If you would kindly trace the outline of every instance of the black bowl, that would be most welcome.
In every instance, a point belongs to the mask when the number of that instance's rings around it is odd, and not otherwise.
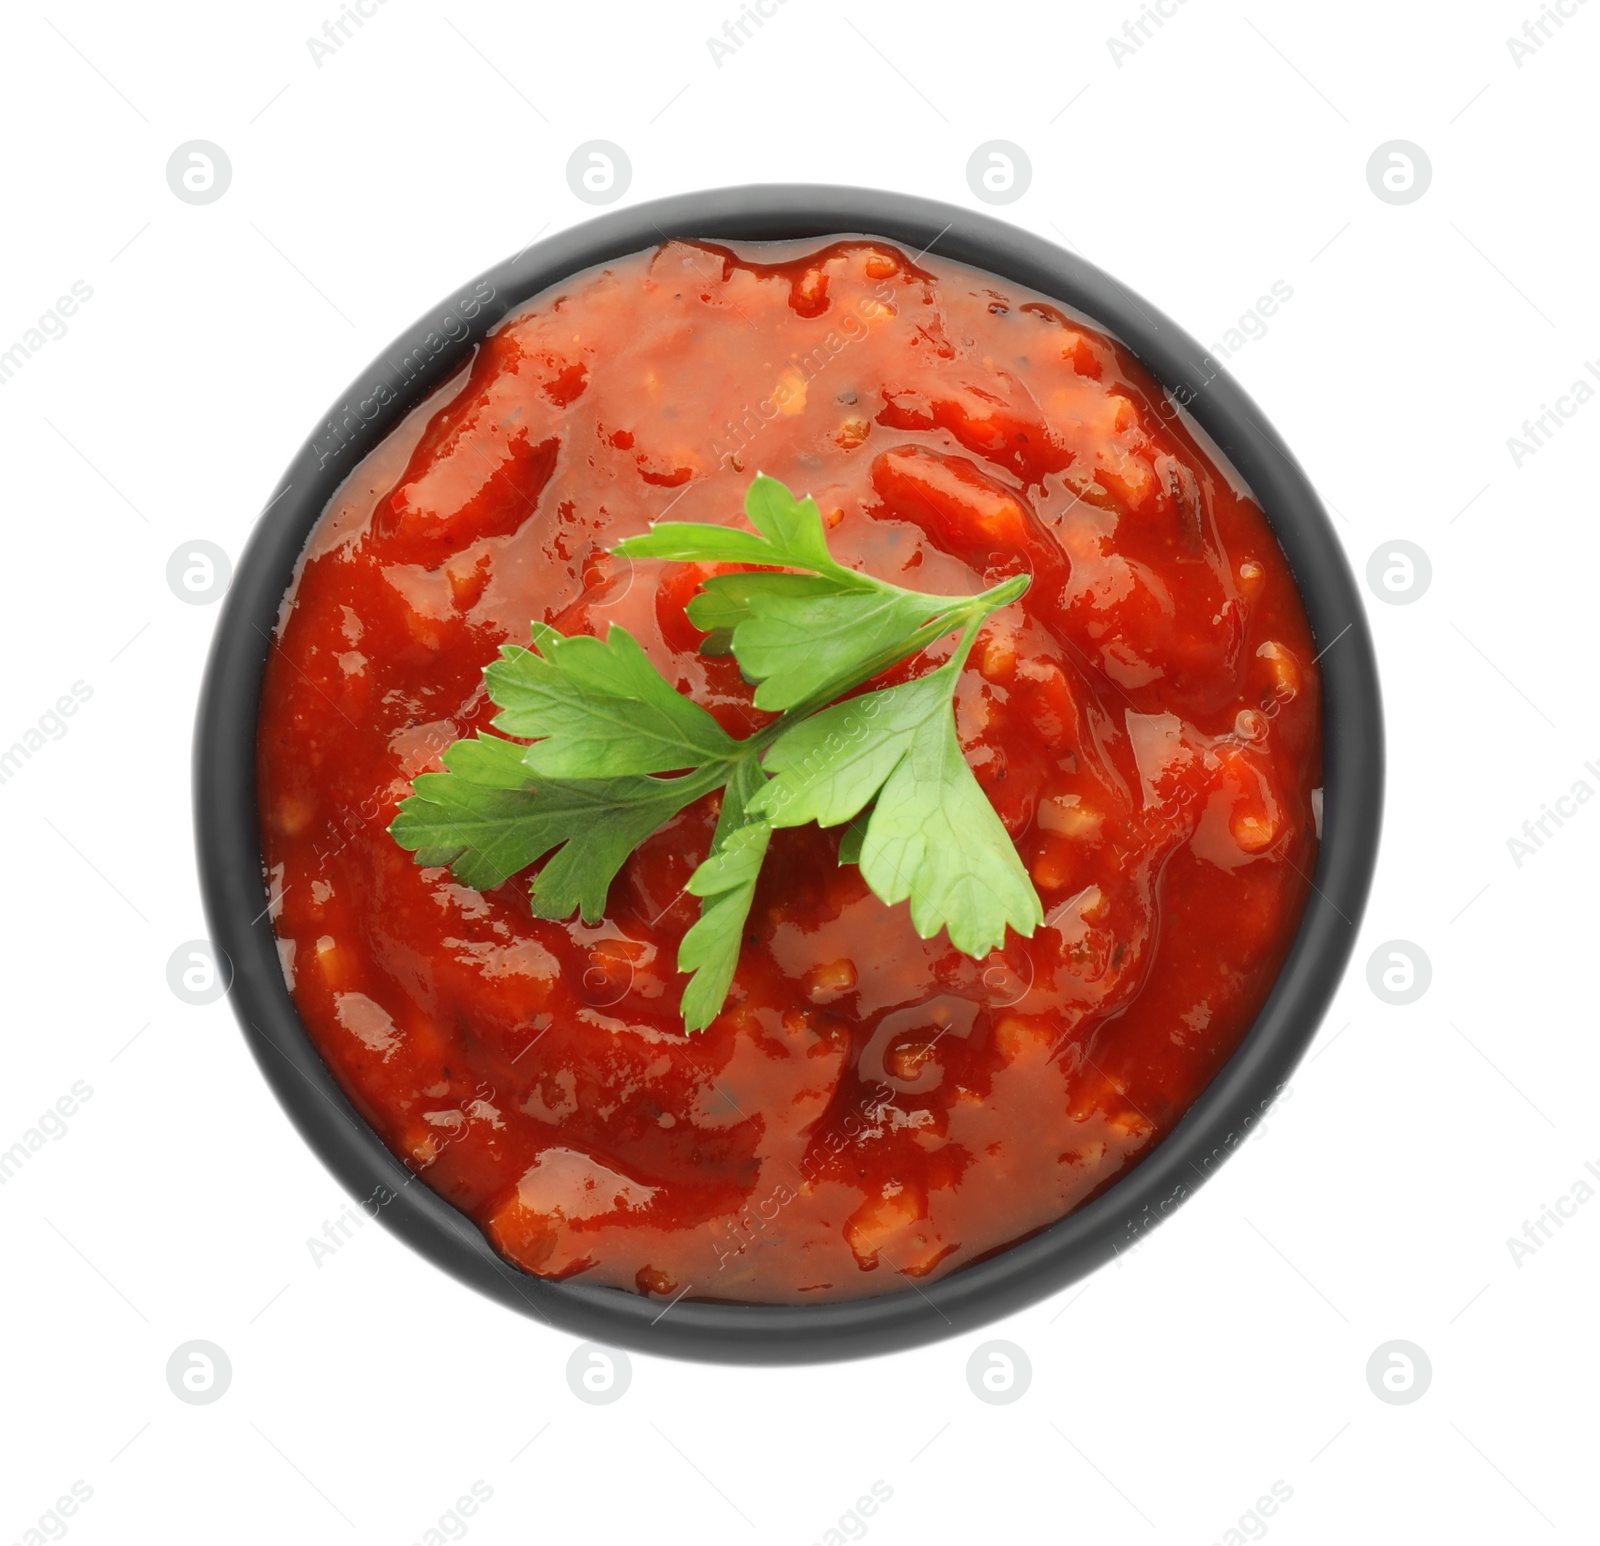
[[[307,1141],[354,1197],[394,1199],[377,1211],[385,1224],[428,1259],[493,1299],[573,1334],[658,1354],[739,1363],[793,1363],[879,1354],[964,1332],[1037,1301],[1101,1265],[1181,1205],[1254,1127],[1309,1044],[1348,962],[1376,860],[1384,766],[1381,703],[1372,643],[1353,577],[1315,491],[1258,408],[1186,333],[1107,274],[1039,238],[993,218],[937,202],[873,190],[804,185],[754,185],[681,195],[606,214],[524,249],[427,313],[356,380],[292,462],[241,555],[217,628],[199,701],[194,776],[199,867],[213,945],[232,963],[231,1002],[266,1078]],[[1220,447],[1259,499],[1295,574],[1322,657],[1325,759],[1323,833],[1314,885],[1292,948],[1262,1013],[1238,1049],[1174,1129],[1122,1179],[1057,1224],[940,1280],[880,1296],[804,1307],[681,1301],[672,1306],[621,1290],[529,1275],[503,1261],[474,1223],[426,1186],[418,1186],[344,1096],[303,1029],[280,969],[268,904],[256,803],[255,729],[267,650],[300,553],[340,480],[423,398],[457,370],[483,336],[515,308],[572,273],[669,239],[780,240],[863,232],[968,264],[1063,302],[1123,342]]]

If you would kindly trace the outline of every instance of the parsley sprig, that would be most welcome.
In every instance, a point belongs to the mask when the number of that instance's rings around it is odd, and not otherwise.
[[[857,863],[869,888],[888,905],[910,899],[913,925],[924,939],[945,929],[955,947],[981,960],[1003,941],[1007,926],[1028,937],[1043,919],[1042,907],[1012,842],[961,754],[951,699],[975,636],[990,615],[1023,595],[1028,579],[1021,575],[974,596],[940,596],[907,590],[839,564],[830,554],[818,506],[762,475],[748,490],[745,511],[754,529],[669,521],[616,546],[629,557],[757,566],[707,579],[686,609],[709,655],[733,655],[761,707],[780,716],[746,738],[735,738],[662,676],[627,630],[613,624],[604,640],[532,625],[533,649],[509,645],[485,672],[498,732],[457,741],[444,753],[445,772],[419,775],[390,828],[397,842],[425,866],[448,866],[461,884],[488,890],[548,856],[531,885],[536,916],[600,921],[611,882],[635,847],[685,806],[719,788],[723,798],[710,852],[687,882],[702,911],[681,942],[678,969],[692,974],[680,1006],[688,1031],[704,1030],[722,1009],[738,964],[746,921],[773,830],[783,826],[851,824],[841,844],[840,863]],[[876,676],[959,629],[956,650],[938,669],[900,685],[847,697]]]

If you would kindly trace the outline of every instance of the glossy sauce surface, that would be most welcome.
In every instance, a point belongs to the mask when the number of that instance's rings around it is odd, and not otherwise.
[[[305,1025],[344,1089],[392,1149],[522,1268],[668,1296],[799,1303],[888,1292],[951,1271],[1058,1219],[1136,1162],[1185,1111],[1252,1024],[1291,943],[1315,861],[1321,717],[1313,641],[1290,572],[1264,518],[1126,351],[1050,304],[995,278],[861,237],[799,251],[673,243],[577,276],[523,308],[479,348],[473,362],[352,472],[308,546],[269,659],[258,747],[263,838],[285,971]],[[956,693],[958,736],[1041,894],[1046,924],[979,963],[913,931],[906,905],[886,909],[837,858],[839,829],[777,832],[758,889],[729,1006],[704,1034],[682,1033],[676,949],[698,906],[682,887],[709,846],[717,795],[693,806],[648,840],[618,875],[601,925],[533,919],[524,875],[482,895],[412,862],[385,830],[410,783],[452,740],[490,726],[482,669],[536,617],[569,634],[625,625],[666,675],[738,736],[765,722],[731,659],[704,659],[683,609],[709,568],[612,558],[606,548],[660,518],[732,522],[758,468],[817,498],[839,559],[919,591],[973,592],[1026,569],[1031,589],[984,628]],[[874,684],[909,678],[949,655],[948,639]]]

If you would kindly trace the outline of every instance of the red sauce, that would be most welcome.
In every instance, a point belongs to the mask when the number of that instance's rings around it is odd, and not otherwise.
[[[353,472],[314,535],[288,598],[268,668],[259,739],[261,813],[285,969],[304,1024],[343,1088],[394,1151],[526,1270],[671,1296],[800,1303],[880,1293],[949,1272],[1057,1220],[1131,1166],[1184,1113],[1253,1023],[1293,938],[1315,859],[1321,713],[1312,639],[1291,574],[1260,510],[1124,349],[1041,299],[979,272],[852,238],[806,251],[673,244],[576,276],[502,324],[465,370]],[[914,933],[905,905],[886,909],[836,857],[840,830],[781,830],[772,842],[728,1007],[703,1035],[682,1033],[675,952],[698,907],[682,886],[709,846],[717,796],[690,808],[644,844],[616,879],[602,925],[533,919],[524,876],[482,895],[414,863],[385,830],[412,777],[493,717],[481,671],[537,617],[570,634],[624,624],[666,675],[740,736],[764,721],[731,659],[703,659],[683,611],[705,569],[612,558],[607,547],[658,518],[732,521],[758,468],[817,498],[840,559],[921,591],[974,592],[1026,568],[1032,588],[985,626],[960,681],[956,715],[963,749],[1037,884],[1048,922],[980,963]],[[884,680],[918,674],[950,651],[949,639]]]

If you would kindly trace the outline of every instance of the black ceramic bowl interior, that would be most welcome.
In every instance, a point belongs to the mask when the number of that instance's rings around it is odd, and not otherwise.
[[[212,942],[232,966],[231,1003],[266,1078],[307,1141],[354,1197],[395,1196],[379,1213],[384,1223],[429,1260],[500,1303],[581,1337],[675,1357],[746,1363],[804,1362],[879,1354],[968,1331],[1053,1293],[1101,1265],[1181,1205],[1251,1131],[1309,1044],[1347,965],[1375,863],[1381,815],[1383,748],[1380,696],[1372,643],[1355,583],[1326,514],[1306,477],[1258,408],[1190,336],[1107,274],[1036,236],[967,209],[875,190],[805,185],[754,185],[681,195],[608,213],[535,244],[431,309],[351,384],[288,467],[240,558],[213,642],[198,713],[194,776],[199,867]],[[1260,501],[1294,572],[1319,647],[1324,699],[1323,837],[1313,886],[1291,952],[1253,1029],[1177,1126],[1118,1182],[1053,1226],[940,1280],[879,1296],[810,1306],[699,1302],[689,1296],[670,1307],[623,1290],[527,1275],[500,1258],[474,1223],[405,1170],[338,1088],[299,1020],[278,962],[263,864],[256,802],[256,726],[266,655],[299,554],[341,480],[416,404],[454,373],[505,315],[576,271],[677,238],[757,242],[848,234],[884,237],[917,254],[929,250],[1057,299],[1124,343],[1223,452]]]

